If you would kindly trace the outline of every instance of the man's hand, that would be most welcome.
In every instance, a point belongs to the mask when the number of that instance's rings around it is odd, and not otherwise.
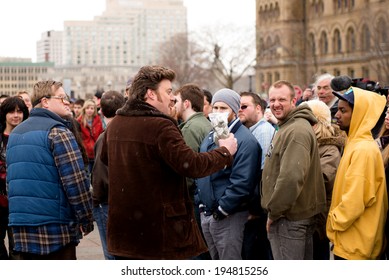
[[[94,225],[92,221],[90,224],[85,225],[81,225],[79,226],[80,230],[84,237],[85,236],[87,235],[94,230]]]
[[[230,133],[228,137],[228,138],[218,140],[220,148],[222,146],[223,146],[227,148],[231,155],[233,155],[236,153],[237,149],[237,140],[234,136],[233,133]]]
[[[269,232],[271,224],[273,223],[273,219],[272,221],[269,217],[267,220],[266,229],[266,231]]]

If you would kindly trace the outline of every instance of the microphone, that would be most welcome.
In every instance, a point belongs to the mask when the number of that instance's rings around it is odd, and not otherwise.
[[[352,79],[348,76],[342,75],[344,76],[337,76],[332,79],[330,84],[332,89],[337,92],[345,90],[349,88],[352,84]]]

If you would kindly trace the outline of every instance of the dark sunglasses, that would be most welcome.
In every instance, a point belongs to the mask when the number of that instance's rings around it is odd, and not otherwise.
[[[248,109],[247,108],[248,106],[247,105],[243,105],[239,108],[242,110]]]

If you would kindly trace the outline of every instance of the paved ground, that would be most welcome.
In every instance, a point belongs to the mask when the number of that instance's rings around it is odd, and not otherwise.
[[[99,234],[96,223],[94,225],[94,231],[89,234],[83,238],[80,242],[80,243],[76,248],[77,259],[80,260],[104,260],[104,257]],[[6,237],[6,246],[8,246],[7,241],[8,240]]]
[[[94,230],[89,234],[82,239],[76,249],[77,259],[82,260],[104,260],[104,257],[99,234],[98,229],[96,223],[94,225]]]

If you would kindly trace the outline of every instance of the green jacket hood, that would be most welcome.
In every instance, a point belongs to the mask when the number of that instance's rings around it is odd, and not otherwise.
[[[292,120],[296,118],[303,118],[307,120],[312,125],[316,124],[317,122],[317,120],[315,116],[310,108],[307,104],[301,104],[292,110],[290,112],[285,119],[281,121],[278,125],[281,126],[287,123],[288,123],[289,120]]]
[[[361,89],[356,87],[352,87],[354,94],[354,106],[352,115],[350,125],[348,136],[348,141],[360,138],[372,138],[371,131],[374,127],[379,119],[385,107],[386,103],[386,98],[374,92]]]

